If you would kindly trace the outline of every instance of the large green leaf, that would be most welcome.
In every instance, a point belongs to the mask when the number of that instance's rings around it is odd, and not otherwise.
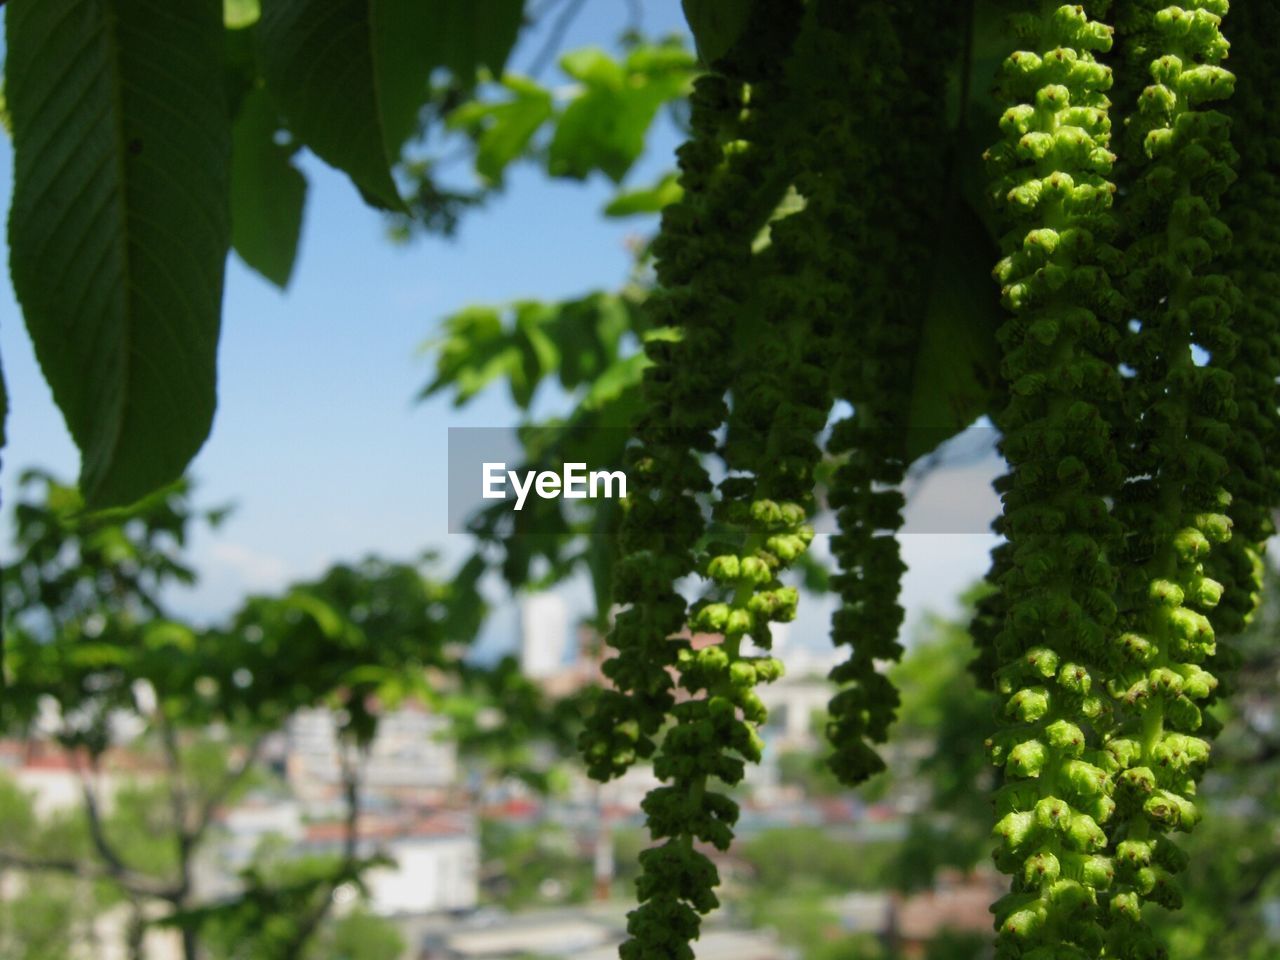
[[[292,162],[293,150],[277,142],[276,135],[280,126],[274,105],[263,89],[257,89],[246,98],[233,129],[233,149],[231,175],[232,245],[247,265],[281,288],[287,286],[294,266],[307,190],[307,180]]]
[[[43,371],[82,455],[81,485],[91,506],[126,503],[179,476],[209,433],[215,405],[215,365],[224,269],[230,233],[227,199],[230,135],[224,80],[222,4],[217,0],[14,0],[8,5],[6,90],[14,124],[14,194],[9,223],[11,275]]]
[[[996,286],[989,277],[997,252],[978,217],[959,198],[953,198],[940,225],[928,302],[917,342],[906,439],[908,461],[919,458],[990,410],[1000,382],[999,367],[1000,353],[995,334],[1002,317]]]
[[[6,445],[7,441],[6,427],[8,412],[8,399],[6,383],[4,377],[2,368],[0,368],[0,450]]]
[[[713,64],[727,54],[737,42],[746,27],[751,10],[751,0],[682,0],[682,8],[696,43],[699,54],[706,63]]]
[[[432,23],[430,5],[419,0],[263,0],[259,31],[259,57],[267,84],[293,132],[324,161],[347,173],[368,199],[390,209],[404,210],[391,170],[401,146],[415,127],[417,112],[426,96],[431,60]]]
[[[431,0],[423,5],[429,8],[433,24],[429,51],[433,64],[447,68],[462,83],[470,82],[478,68],[485,67],[496,77],[501,76],[523,21],[523,0]]]

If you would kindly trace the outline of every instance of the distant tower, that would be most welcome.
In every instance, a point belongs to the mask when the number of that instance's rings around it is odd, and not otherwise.
[[[568,613],[564,600],[551,592],[527,596],[521,603],[521,637],[520,660],[522,672],[529,678],[543,678],[554,674],[563,669],[568,640]]]

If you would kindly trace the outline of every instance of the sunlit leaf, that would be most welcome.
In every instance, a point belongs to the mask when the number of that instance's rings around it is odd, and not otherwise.
[[[223,0],[224,20],[227,27],[233,30],[245,28],[257,22],[261,13],[259,0]]]
[[[637,215],[658,213],[669,205],[680,200],[683,192],[674,173],[668,173],[656,183],[648,187],[619,193],[603,210],[605,215],[611,217],[625,217]]]
[[[639,50],[621,64],[594,47],[576,51],[561,59],[562,70],[582,85],[582,92],[569,103],[558,121],[549,149],[548,170],[554,176],[582,179],[597,169],[618,183],[643,151],[646,135],[661,105],[683,94],[691,81],[693,64],[687,52],[675,46]]]
[[[534,82],[520,77],[508,76],[502,86],[513,95],[509,99],[497,102],[474,101],[464,105],[450,115],[448,123],[453,129],[469,129],[476,138],[476,153],[475,166],[478,173],[491,183],[500,182],[507,166],[525,152],[535,134],[554,113],[551,93]]]

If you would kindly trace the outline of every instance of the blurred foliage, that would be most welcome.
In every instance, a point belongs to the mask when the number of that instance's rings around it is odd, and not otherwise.
[[[307,951],[306,960],[400,960],[404,955],[406,945],[396,928],[387,920],[372,915],[360,908],[339,918],[321,933]]]
[[[561,55],[558,66],[566,83],[550,87],[531,77],[509,71],[467,92],[448,82],[434,86],[420,115],[418,137],[407,146],[398,169],[408,209],[391,217],[393,236],[399,239],[440,232],[449,235],[456,229],[460,215],[503,189],[511,166],[528,161],[552,178],[583,180],[597,173],[620,185],[644,151],[648,136],[661,109],[681,103],[697,71],[695,60],[679,36],[652,40],[629,32],[621,38],[622,54],[616,57],[597,47],[580,48]],[[673,197],[674,182],[667,178],[646,201],[643,189],[624,188],[605,209],[606,217],[656,212]],[[449,168],[464,159],[474,175],[475,183],[459,183]]]
[[[989,856],[990,793],[996,785],[994,772],[983,747],[986,731],[994,729],[995,697],[978,687],[969,668],[975,653],[968,633],[969,613],[987,588],[979,586],[962,597],[962,613],[958,620],[928,614],[908,655],[892,674],[902,694],[897,738],[901,744],[923,744],[923,754],[888,774],[920,785],[926,792],[923,807],[909,817],[907,835],[891,866],[890,879],[896,888],[909,891],[930,887],[938,871],[949,866],[967,873]]]
[[[837,779],[822,755],[816,752],[794,749],[781,753],[778,758],[779,778],[781,784],[798,787],[807,797],[827,797],[836,796],[846,792],[847,788]]]
[[[509,658],[489,666],[463,659],[485,609],[473,563],[445,582],[430,577],[431,557],[404,564],[375,558],[333,566],[320,577],[291,586],[279,595],[249,597],[223,627],[196,628],[168,611],[169,586],[195,580],[182,554],[194,526],[221,522],[227,510],[197,510],[186,484],[178,484],[125,509],[89,513],[76,490],[44,473],[25,475],[14,511],[15,557],[0,576],[7,647],[3,731],[37,744],[52,738],[82,780],[83,803],[36,821],[27,800],[13,788],[0,788],[0,868],[11,866],[34,878],[76,878],[91,878],[97,905],[162,903],[167,911],[147,921],[180,928],[187,960],[194,960],[200,941],[226,960],[294,960],[313,936],[340,937],[326,922],[335,888],[358,880],[371,861],[357,854],[354,832],[359,753],[371,743],[383,714],[412,699],[452,719],[451,733],[461,750],[480,756],[493,777],[517,776],[543,790],[556,783],[555,759],[570,750],[580,716],[572,700],[552,705]],[[264,738],[298,709],[328,706],[334,713],[347,770],[348,839],[343,853],[324,858],[288,856],[252,863],[241,872],[239,893],[213,904],[197,902],[193,864],[211,836],[215,812],[267,780],[257,755]],[[24,924],[55,916],[55,903],[37,900]],[[34,926],[27,939],[39,944],[48,939]]]
[[[821,827],[790,827],[765,830],[741,842],[739,853],[752,870],[752,888],[765,896],[796,891],[797,884],[808,884],[819,890],[835,893],[853,890],[872,890],[881,888],[884,870],[896,850],[891,842],[869,842],[840,834],[837,829]]]
[[[574,834],[564,827],[548,824],[533,826],[486,819],[480,821],[480,841],[486,899],[510,910],[542,906],[586,903],[593,896],[593,873],[591,856],[582,851]]]

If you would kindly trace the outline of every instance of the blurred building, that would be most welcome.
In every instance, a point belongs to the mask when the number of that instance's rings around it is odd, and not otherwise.
[[[576,960],[617,960],[619,943],[625,938],[625,913],[630,904],[616,904],[588,907],[549,909],[512,914],[480,915],[450,927],[428,931],[422,939],[421,960],[521,960],[528,957],[572,957]],[[797,960],[793,954],[780,945],[775,935],[769,932],[725,929],[712,920],[703,931],[696,945],[697,960]]]
[[[456,746],[446,737],[448,721],[413,703],[381,714],[376,735],[367,752],[359,760],[359,778],[363,800],[421,805],[439,802],[444,792],[456,782],[459,775]],[[343,791],[338,722],[332,710],[308,709],[295,713],[288,722],[285,764],[286,778],[294,794],[307,806],[329,807],[341,800]]]
[[[408,817],[403,815],[367,816],[359,817],[357,852],[360,857],[385,856],[392,862],[369,869],[363,876],[370,911],[381,916],[408,916],[467,911],[476,907],[479,899],[479,841],[474,816],[464,811],[450,811],[421,816]],[[344,821],[334,820],[308,824],[298,849],[301,854],[333,854],[343,850],[347,827]]]
[[[540,593],[527,596],[521,601],[520,614],[521,626],[520,663],[522,673],[533,680],[546,678],[562,670],[568,650],[569,634],[568,612],[564,599],[553,593]]]

